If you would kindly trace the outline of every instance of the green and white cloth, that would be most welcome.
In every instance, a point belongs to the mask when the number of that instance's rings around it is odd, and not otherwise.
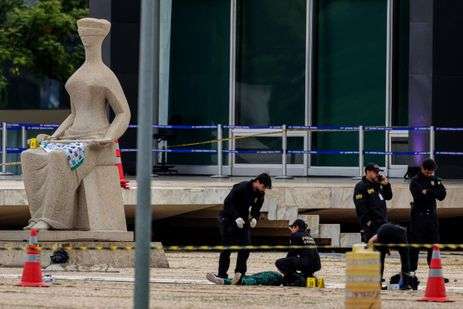
[[[68,160],[69,165],[72,171],[76,169],[84,162],[85,158],[85,152],[87,145],[83,143],[79,142],[66,143],[55,143],[44,141],[39,145],[43,150],[47,152],[58,151],[64,152]]]

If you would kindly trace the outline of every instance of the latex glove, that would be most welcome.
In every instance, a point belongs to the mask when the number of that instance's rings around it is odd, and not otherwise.
[[[257,224],[257,220],[255,218],[251,218],[250,222],[250,226],[251,228],[255,228]]]
[[[243,218],[240,217],[236,219],[235,222],[238,228],[242,229],[244,227],[245,221],[244,222]]]

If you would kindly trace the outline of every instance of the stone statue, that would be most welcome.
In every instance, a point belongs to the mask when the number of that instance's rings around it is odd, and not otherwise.
[[[21,155],[24,183],[30,209],[31,219],[25,229],[35,228],[45,230],[51,229],[60,230],[73,229],[126,231],[124,211],[115,162],[115,152],[114,143],[127,129],[130,119],[130,110],[121,86],[116,76],[102,61],[102,42],[109,32],[111,23],[104,19],[84,18],[77,21],[78,31],[85,49],[85,62],[66,82],[65,87],[70,97],[71,113],[51,136],[42,134],[37,137],[41,147],[24,151]],[[110,124],[108,118],[108,104],[116,116]]]

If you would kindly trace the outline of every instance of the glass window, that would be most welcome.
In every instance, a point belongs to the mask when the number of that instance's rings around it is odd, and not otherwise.
[[[238,0],[237,16],[236,97],[235,117],[238,125],[274,125],[289,124],[300,125],[304,124],[305,66],[305,46],[306,0],[288,0],[284,1],[264,0]]]
[[[386,66],[386,38],[387,0],[318,0],[316,4],[316,31],[314,69],[315,76],[313,122],[317,125],[385,125],[385,88]],[[314,134],[313,149],[346,150],[358,150],[358,135],[354,133],[343,133],[321,133]],[[357,166],[356,156],[326,155],[312,157],[313,165]],[[378,133],[367,133],[365,137],[365,148],[373,150],[384,150],[384,134]],[[365,157],[366,161],[384,162],[383,156]]]
[[[173,0],[172,4],[171,35],[170,93],[168,111],[168,124],[195,124],[199,125],[218,124],[228,124],[229,102],[229,36],[230,0]],[[175,140],[169,142],[170,146],[215,139],[217,134],[215,130],[176,131]],[[169,160],[174,163],[195,164],[215,164],[217,155],[203,154],[169,154]],[[216,143],[197,145],[196,148],[207,149],[216,149]]]
[[[237,10],[236,96],[235,111],[235,123],[241,125],[303,125],[305,121],[305,76],[306,0],[289,0],[285,1],[263,0],[239,0]],[[249,150],[281,150],[281,138],[262,137],[242,140],[237,143],[237,149],[241,148]],[[257,154],[236,155],[236,163],[248,163],[281,164],[281,155]],[[303,150],[303,138],[289,138],[287,147],[292,150]],[[288,163],[301,163],[302,156],[288,156]]]

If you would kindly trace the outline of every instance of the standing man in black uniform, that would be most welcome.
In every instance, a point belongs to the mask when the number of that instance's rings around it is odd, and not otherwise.
[[[363,176],[361,181],[356,184],[353,197],[357,215],[361,230],[360,230],[362,241],[366,243],[374,236],[382,225],[388,222],[387,215],[386,201],[391,200],[393,195],[391,185],[386,177],[380,174],[381,170],[377,164],[371,163],[365,167],[365,175]],[[380,248],[381,264],[381,275],[383,274],[384,268],[384,261],[387,250],[383,248]]]
[[[254,180],[246,181],[234,185],[231,191],[225,199],[223,210],[220,212],[219,219],[220,230],[222,238],[222,242],[224,246],[237,245],[250,245],[251,241],[251,229],[256,227],[260,215],[260,211],[263,204],[266,189],[271,189],[272,185],[270,176],[265,173],[258,175]],[[234,278],[231,284],[238,284],[241,277],[244,276],[247,270],[247,260],[249,256],[249,250],[240,250],[238,252]],[[217,277],[222,278],[228,278],[228,270],[230,263],[230,259],[231,251],[225,250],[220,253],[218,273]],[[214,274],[210,273],[206,275],[214,280]]]
[[[436,205],[436,200],[443,201],[446,196],[446,190],[441,179],[434,175],[437,165],[433,159],[428,158],[422,162],[420,172],[412,180],[410,184],[410,190],[414,200],[411,204],[410,241],[413,243],[426,243],[433,244],[440,242],[438,219]],[[410,258],[411,270],[416,272],[418,263],[419,249],[411,248]],[[427,258],[428,265],[430,265],[433,250],[429,248]]]

